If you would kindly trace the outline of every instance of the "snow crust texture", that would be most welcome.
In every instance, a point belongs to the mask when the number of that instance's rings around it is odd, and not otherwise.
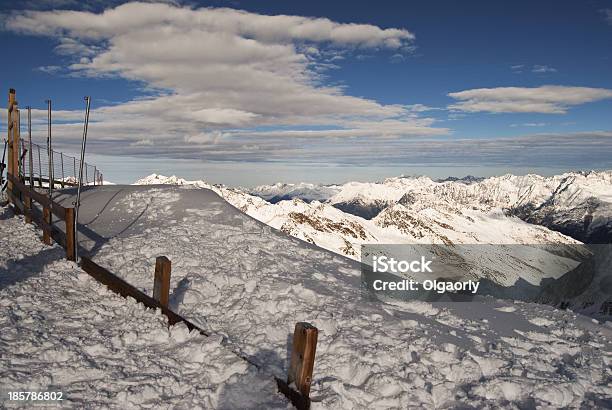
[[[359,288],[360,272],[356,262],[288,236],[245,215],[208,189],[196,189],[192,186],[119,186],[89,189],[83,197],[83,220],[99,237],[84,239],[96,261],[151,294],[154,257],[164,254],[172,261],[171,307],[210,332],[222,335],[230,346],[279,377],[285,377],[293,327],[299,320],[313,323],[320,331],[311,393],[315,408],[449,408],[473,406],[477,408],[572,407],[604,407],[612,405],[610,327],[579,315],[547,306],[482,298],[475,302],[456,303],[396,302],[383,303],[362,299]]]
[[[32,226],[15,217],[5,207],[0,212],[0,374],[0,407],[16,405],[5,400],[8,391],[51,391],[64,393],[61,408],[214,408],[225,409],[248,408],[292,408],[284,397],[278,394],[273,378],[260,372],[223,346],[221,336],[205,337],[180,324],[168,329],[166,318],[159,312],[148,309],[131,298],[127,300],[111,292],[77,267],[74,263],[63,260],[64,250],[56,246],[45,246]],[[37,403],[36,408],[56,408],[56,402]],[[34,402],[22,403],[21,407],[33,407]]]

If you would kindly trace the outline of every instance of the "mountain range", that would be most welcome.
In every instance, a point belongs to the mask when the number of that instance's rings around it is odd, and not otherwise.
[[[336,185],[323,185],[306,183],[265,185],[248,190],[154,174],[139,180],[136,184],[162,184],[187,185],[211,189],[237,208],[256,219],[295,237],[353,259],[360,260],[362,245],[391,244],[440,244],[462,259],[473,277],[490,281],[495,287],[519,289],[523,296],[533,300],[541,291],[541,285],[554,286],[555,281],[576,268],[591,253],[585,244],[612,242],[612,171],[597,172],[575,172],[549,177],[530,174],[524,176],[506,175],[484,179],[473,177],[433,180],[427,177],[393,177],[380,182],[352,182]],[[458,250],[462,245],[483,245],[478,252]],[[493,295],[516,297],[516,292],[508,293],[497,291]],[[552,293],[559,302],[564,299],[557,288]],[[607,295],[598,292],[598,302],[605,302]]]

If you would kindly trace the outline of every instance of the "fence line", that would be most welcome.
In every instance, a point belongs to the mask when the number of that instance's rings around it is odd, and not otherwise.
[[[8,174],[8,180],[13,184],[13,188],[8,191],[9,198],[16,211],[24,214],[27,223],[32,222],[36,223],[43,231],[43,242],[49,245],[52,245],[52,239],[66,249],[66,256],[68,260],[75,260],[75,252],[76,248],[75,235],[76,222],[74,208],[66,208],[54,201],[46,195],[36,191],[33,187],[27,186],[11,174]],[[65,223],[65,232],[61,231],[55,224],[51,217],[52,214]],[[40,204],[40,209],[34,204],[36,203]]]
[[[78,244],[74,241],[78,224],[75,218],[75,208],[65,208],[45,195],[26,185],[9,173],[8,178],[13,185],[13,189],[9,191],[9,199],[17,213],[24,213],[26,223],[35,222],[43,231],[43,243],[51,245],[53,240],[66,249],[66,259],[75,261]],[[81,257],[79,265],[87,273],[99,282],[105,285],[112,291],[126,298],[131,297],[149,308],[158,309],[167,317],[169,326],[182,322],[191,330],[195,330],[206,336],[210,334],[189,320],[169,309],[167,303],[169,299],[171,264],[167,257],[157,257],[154,278],[154,295],[151,297],[111,272],[86,257]],[[316,349],[318,329],[308,323],[298,322],[295,327],[288,376],[285,380],[272,375],[277,385],[277,389],[299,410],[310,410],[311,402],[309,395]],[[57,219],[65,221],[65,233],[60,230],[51,219],[51,214],[57,215]],[[243,354],[230,349],[236,355],[255,367],[261,369],[259,365]],[[36,202],[41,206],[42,210],[32,203]]]
[[[64,208],[51,197],[35,190],[35,183],[41,188],[46,181],[51,187],[57,184],[63,187],[78,184],[77,171],[82,162],[78,159],[53,150],[51,152],[37,144],[32,143],[30,134],[27,145],[20,137],[20,118],[18,106],[15,100],[15,89],[10,89],[9,94],[8,121],[8,141],[9,157],[7,173],[9,203],[13,205],[14,212],[24,214],[26,223],[36,223],[43,231],[43,242],[51,246],[53,240],[62,246],[66,251],[66,259],[75,261],[77,254],[76,234],[78,223],[75,217],[75,208]],[[316,345],[317,332],[316,328],[306,323],[298,323],[295,328],[291,364],[287,381],[273,376],[277,384],[278,391],[285,395],[294,406],[300,410],[309,410],[311,402],[309,396]],[[80,265],[83,270],[114,292],[126,297],[131,296],[149,308],[158,308],[168,317],[169,325],[180,322],[185,323],[190,330],[194,329],[207,336],[205,331],[183,317],[167,308],[167,301],[169,296],[170,262],[167,258],[159,258],[159,271],[155,274],[157,290],[152,298],[121,279],[116,275],[96,264],[88,258],[81,258]],[[84,179],[83,183],[87,185],[101,185],[103,181],[102,175],[96,167],[83,162]],[[231,350],[236,355],[255,367],[260,368],[256,363],[238,352]],[[56,221],[64,221],[65,233],[56,225]],[[50,162],[53,168],[50,172]]]
[[[53,150],[50,158],[47,148],[35,143],[31,143],[31,151],[28,143],[21,139],[19,159],[20,157],[20,162],[19,173],[21,178],[31,186],[37,185],[40,187],[49,182],[49,159],[52,159],[53,169],[53,185],[63,186],[74,186],[78,184],[78,172],[81,161],[75,157]],[[83,167],[83,185],[103,185],[103,176],[96,166],[84,162]]]

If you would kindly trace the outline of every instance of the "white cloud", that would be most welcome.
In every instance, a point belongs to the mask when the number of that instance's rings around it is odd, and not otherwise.
[[[60,70],[61,72],[61,67],[56,65],[49,65],[45,66],[36,67],[35,70],[36,71],[37,71],[49,74],[54,74],[59,72]]]
[[[5,23],[9,30],[46,35],[53,34],[60,35],[65,33],[68,37],[95,40],[114,38],[119,35],[136,32],[157,27],[168,34],[172,31],[191,32],[195,35],[203,32],[218,33],[225,33],[268,43],[288,43],[296,41],[330,42],[339,45],[350,45],[368,47],[384,47],[396,49],[404,45],[406,41],[414,40],[415,36],[405,29],[382,29],[376,26],[365,24],[345,24],[337,23],[325,18],[313,18],[283,15],[269,16],[226,8],[204,8],[194,9],[157,3],[151,4],[133,2],[109,9],[100,14],[77,11],[59,11],[51,12],[31,11],[18,14]]]
[[[537,73],[550,73],[557,72],[557,69],[554,68],[546,65],[534,65],[532,68],[532,72]]]
[[[384,105],[373,100],[346,95],[342,87],[325,86],[320,71],[330,68],[330,61],[340,61],[344,53],[354,50],[388,50],[391,55],[409,50],[415,37],[406,29],[384,28],[366,24],[342,24],[327,19],[284,15],[268,16],[226,8],[199,8],[179,7],[166,4],[129,3],[98,13],[64,10],[18,12],[4,22],[4,29],[19,33],[54,37],[58,42],[55,52],[72,60],[68,67],[74,75],[95,77],[116,76],[141,82],[153,95],[112,106],[98,107],[94,98],[92,114],[92,133],[108,140],[122,140],[135,147],[152,144],[182,146],[196,144],[215,144],[224,139],[249,135],[265,135],[254,131],[261,126],[283,128],[276,135],[291,136],[390,136],[437,135],[450,132],[444,128],[434,128],[433,120],[416,118],[417,111],[401,105]],[[62,124],[64,135],[78,137],[80,124]],[[303,131],[311,127],[317,131]]]
[[[540,123],[525,123],[515,124],[511,124],[510,127],[541,127],[549,125],[548,123],[538,122]]]
[[[418,113],[419,112],[431,111],[438,110],[443,110],[443,108],[433,107],[422,104],[411,104],[413,105],[409,105],[405,106],[405,108],[412,112]]]
[[[608,23],[612,25],[612,9],[604,9],[600,11],[604,14],[604,16],[605,18]]]
[[[447,95],[460,101],[449,106],[449,109],[468,112],[517,113],[535,113],[562,114],[566,112],[569,107],[605,99],[612,98],[612,90],[599,88],[561,86],[548,85],[533,88],[521,87],[505,87],[473,89],[450,93]]]
[[[405,56],[404,55],[400,53],[395,53],[397,54],[393,54],[390,58],[390,61],[393,63],[399,63],[405,60]]]
[[[518,64],[516,65],[511,65],[510,68],[513,72],[519,74],[525,72],[525,70],[535,73],[543,74],[544,73],[552,73],[557,72],[556,68],[546,65],[534,65],[530,67],[523,64]]]

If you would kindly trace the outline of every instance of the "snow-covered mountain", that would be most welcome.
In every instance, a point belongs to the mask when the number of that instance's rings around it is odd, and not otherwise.
[[[610,243],[612,239],[612,171],[593,172],[573,172],[547,177],[531,174],[523,176],[507,175],[482,179],[472,177],[461,179],[452,178],[441,181],[435,181],[426,177],[398,177],[372,183],[350,182],[343,185],[327,186],[323,192],[320,186],[303,187],[298,191],[291,189],[282,190],[281,184],[274,185],[276,197],[318,199],[346,212],[369,219],[374,218],[385,209],[398,203],[419,203],[436,207],[436,200],[445,200],[458,206],[502,209],[506,214],[516,216],[530,223],[545,226],[587,243]],[[272,186],[261,186],[251,191],[252,195],[263,196]]]
[[[323,185],[308,183],[289,184],[287,183],[278,183],[271,185],[263,185],[255,188],[250,193],[264,199],[269,202],[274,204],[283,200],[298,198],[306,202],[310,202],[314,200],[321,201],[328,199],[334,195],[338,190],[339,186],[335,185]]]
[[[135,182],[135,185],[168,184],[193,186],[212,189],[233,205],[254,218],[303,240],[359,260],[359,245],[376,243],[443,244],[526,244],[552,243],[577,244],[576,240],[542,227],[526,223],[515,217],[507,215],[499,209],[477,201],[471,204],[456,202],[446,197],[426,192],[416,195],[405,189],[407,180],[403,178],[386,180],[387,184],[373,184],[351,183],[328,189],[340,189],[326,203],[313,198],[312,192],[303,192],[311,197],[310,203],[298,197],[273,203],[238,189],[209,184],[204,181],[190,181],[174,176],[170,177],[154,174]],[[335,205],[343,201],[357,198],[365,202],[382,201],[389,203],[374,217],[369,219],[341,210]],[[425,183],[436,184],[429,179],[424,177],[417,179]],[[278,197],[276,190],[273,197]]]
[[[520,282],[536,288],[543,279],[556,279],[576,267],[588,251],[580,247],[580,242],[545,227],[527,223],[516,217],[503,212],[501,208],[481,201],[454,201],[450,195],[439,195],[433,190],[422,189],[418,195],[408,188],[417,185],[434,188],[440,184],[423,177],[414,179],[400,178],[391,179],[379,184],[350,183],[340,186],[327,186],[325,192],[315,185],[299,185],[300,195],[307,195],[310,202],[297,198],[272,203],[237,189],[208,184],[203,181],[188,181],[175,176],[169,177],[154,174],[136,182],[137,185],[163,184],[186,185],[211,189],[237,208],[256,219],[297,238],[356,260],[361,258],[361,244],[441,244],[449,246],[468,244],[485,244],[478,253],[453,251],[466,265],[476,278],[487,278],[497,285],[507,287]],[[369,204],[377,200],[387,204],[370,220],[339,209],[336,204],[356,200]],[[296,192],[296,186],[278,184],[267,188],[258,188],[260,192],[267,191],[269,198],[279,197],[284,192]],[[533,253],[528,257],[522,254],[513,255],[507,246],[489,246],[492,244],[533,246]],[[551,251],[542,245],[574,245],[568,254]],[[328,195],[335,190],[325,203],[315,199],[316,194]]]

